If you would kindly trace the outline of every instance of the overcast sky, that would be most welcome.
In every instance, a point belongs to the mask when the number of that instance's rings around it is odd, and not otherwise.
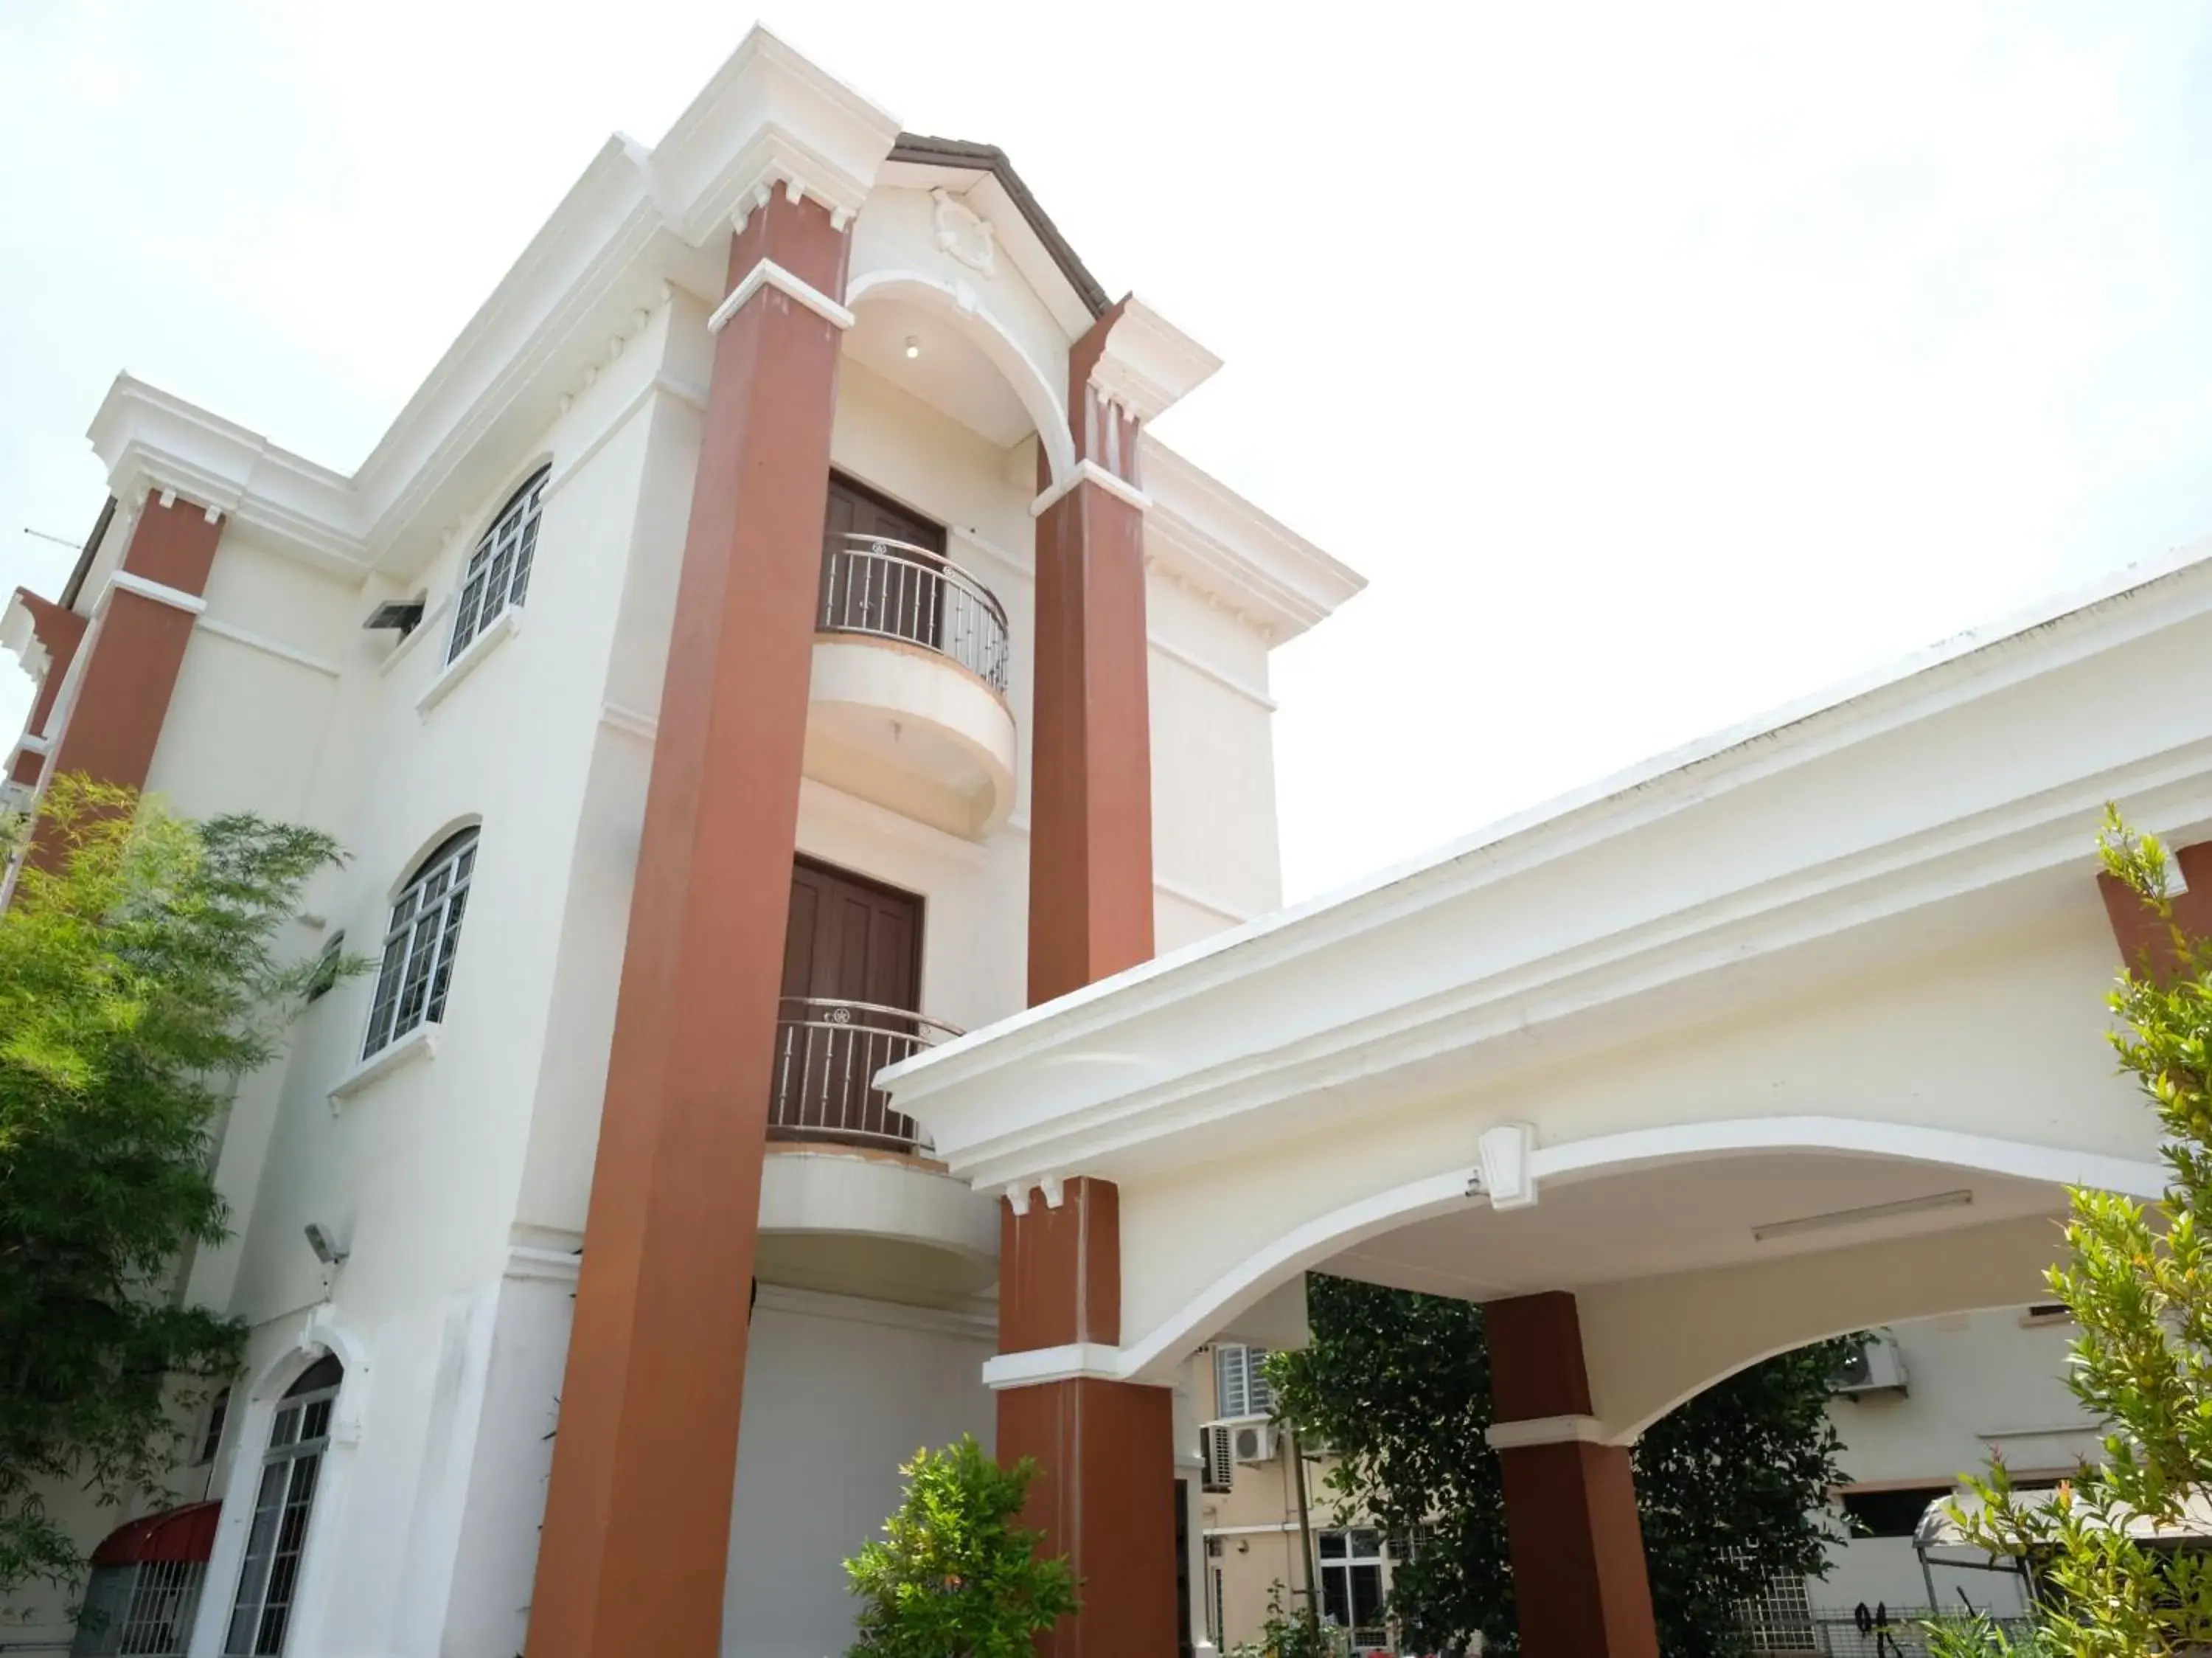
[[[789,40],[920,131],[1000,143],[1109,291],[1134,288],[1226,359],[1223,373],[1160,422],[1160,436],[1371,578],[1370,592],[1275,659],[1286,885],[1300,896],[2212,527],[2212,9],[2197,3],[1437,5],[900,5],[822,0],[764,15]],[[673,0],[571,3],[0,1],[0,581],[56,591],[72,555],[21,529],[82,539],[104,492],[82,432],[116,369],[126,368],[324,463],[353,467],[611,130],[654,141],[751,21],[744,6]],[[28,690],[0,668],[0,725],[19,726]]]

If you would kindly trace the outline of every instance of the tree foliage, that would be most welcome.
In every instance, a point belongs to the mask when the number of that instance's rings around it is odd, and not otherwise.
[[[900,1469],[908,1486],[901,1507],[886,1522],[884,1539],[871,1542],[845,1564],[852,1591],[864,1601],[849,1658],[1031,1658],[1035,1637],[1079,1606],[1075,1582],[1066,1559],[1037,1553],[1041,1533],[1018,1523],[1036,1465],[1028,1458],[1004,1469],[983,1453],[971,1435],[940,1452],[921,1451]]]
[[[224,1238],[227,1214],[210,1175],[210,1134],[234,1079],[267,1062],[317,963],[283,960],[276,946],[307,879],[339,856],[328,836],[240,815],[188,823],[125,793],[64,777],[46,791],[31,855],[0,917],[0,1594],[36,1578],[66,1583],[83,1568],[79,1549],[44,1507],[41,1491],[82,1482],[108,1503],[161,1488],[174,1462],[180,1408],[192,1391],[234,1369],[243,1332],[234,1321],[179,1302],[174,1279],[181,1250]]]
[[[2086,1412],[2107,1426],[2101,1464],[2085,1467],[2049,1502],[2021,1502],[1999,1463],[1974,1484],[1983,1506],[1959,1515],[1968,1535],[1998,1552],[2033,1557],[2045,1602],[2044,1646],[2069,1658],[2157,1658],[2212,1646],[2212,1554],[2159,1546],[2128,1535],[2131,1520],[2178,1523],[2193,1497],[2199,1522],[2212,1487],[2212,946],[2178,924],[2167,884],[2167,855],[2154,836],[2134,833],[2109,809],[2100,849],[2105,867],[2149,907],[2162,930],[2167,958],[2129,963],[2108,1001],[2122,1027],[2111,1034],[2123,1071],[2135,1078],[2160,1121],[2170,1179],[2164,1198],[2150,1209],[2120,1194],[2080,1189],[2072,1192],[2066,1263],[2049,1273],[2050,1289],[2070,1308],[2078,1328],[2068,1384]],[[1996,1654],[2002,1649],[1988,1641],[1958,1650]]]
[[[1518,1645],[1498,1459],[1485,1439],[1491,1419],[1490,1370],[1480,1309],[1467,1302],[1316,1276],[1309,1281],[1310,1346],[1271,1358],[1279,1412],[1333,1449],[1330,1487],[1341,1513],[1369,1516],[1395,1539],[1419,1539],[1394,1568],[1390,1611],[1407,1650],[1459,1651],[1480,1635],[1486,1652],[1511,1653]],[[1734,1649],[1736,1606],[1775,1574],[1822,1572],[1829,1490],[1839,1481],[1838,1439],[1825,1414],[1829,1378],[1848,1344],[1820,1344],[1759,1364],[1711,1388],[1653,1425],[1633,1452],[1639,1506],[1662,1649],[1674,1658],[1709,1658]]]

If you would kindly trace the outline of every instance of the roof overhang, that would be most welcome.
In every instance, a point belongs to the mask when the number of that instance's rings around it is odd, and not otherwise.
[[[1270,1141],[1628,1043],[1710,1027],[1790,989],[1874,972],[1934,938],[1996,937],[2061,905],[2095,905],[2091,838],[2105,802],[2119,799],[2138,823],[2185,844],[2212,823],[2212,543],[2200,545],[1914,658],[1516,817],[1341,893],[1271,916],[958,1039],[883,1074],[897,1110],[925,1123],[952,1171],[991,1186],[1085,1173],[1121,1179],[1228,1155],[1256,1133]]]

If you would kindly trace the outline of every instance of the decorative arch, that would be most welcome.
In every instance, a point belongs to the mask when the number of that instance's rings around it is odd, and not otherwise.
[[[1054,485],[1064,484],[1074,474],[1077,458],[1067,412],[1060,390],[997,317],[975,303],[975,296],[938,277],[909,269],[886,269],[868,272],[853,280],[846,295],[846,305],[855,311],[871,297],[902,298],[918,304],[951,324],[997,368],[1033,420]]]
[[[1859,1154],[2064,1185],[2087,1185],[2148,1199],[2164,1192],[2166,1173],[2156,1163],[1905,1124],[1808,1116],[1734,1119],[1635,1131],[1534,1149],[1528,1169],[1536,1184],[1595,1178],[1695,1158],[1778,1150]],[[1297,1274],[1370,1239],[1486,1201],[1469,1193],[1478,1167],[1471,1163],[1395,1186],[1329,1211],[1268,1240],[1140,1338],[1118,1350],[1115,1375],[1158,1381],[1224,1323]]]

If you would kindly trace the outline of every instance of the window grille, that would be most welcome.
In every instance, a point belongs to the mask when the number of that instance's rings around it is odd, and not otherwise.
[[[541,469],[509,499],[471,553],[463,576],[447,659],[449,663],[459,657],[471,642],[507,608],[521,607],[525,600],[539,530],[544,491],[550,467]]]
[[[1751,1653],[1761,1655],[1796,1655],[1819,1652],[1805,1578],[1798,1574],[1776,1574],[1769,1578],[1760,1594],[1740,1604],[1737,1615]]]
[[[240,1575],[223,1651],[226,1658],[281,1658],[296,1595],[313,1503],[328,1440],[330,1419],[344,1373],[336,1358],[325,1356],[295,1381],[280,1403],[261,1468]]]
[[[70,1649],[71,1658],[184,1658],[207,1568],[204,1560],[151,1560],[95,1567],[91,1573],[75,1640]]]
[[[1224,1418],[1269,1416],[1273,1410],[1272,1393],[1263,1367],[1269,1349],[1230,1344],[1215,1347],[1216,1393],[1216,1416]]]
[[[441,1022],[476,857],[478,831],[471,826],[451,837],[428,856],[400,894],[386,931],[362,1056],[366,1059],[418,1026]]]

